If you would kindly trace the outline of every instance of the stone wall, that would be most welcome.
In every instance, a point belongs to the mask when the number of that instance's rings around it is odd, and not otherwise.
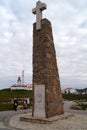
[[[55,115],[63,114],[63,109],[62,98],[60,85],[60,81],[58,71],[56,57],[55,49],[53,39],[51,23],[46,19],[42,19],[41,24],[41,30],[36,30],[36,23],[34,23],[33,28],[33,85],[45,84],[45,105],[46,117],[57,116]]]

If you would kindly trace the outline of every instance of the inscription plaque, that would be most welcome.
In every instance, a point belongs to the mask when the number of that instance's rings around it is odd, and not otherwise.
[[[34,88],[34,117],[37,118],[35,117],[41,118],[45,118],[46,117],[45,108],[45,85],[35,85]]]

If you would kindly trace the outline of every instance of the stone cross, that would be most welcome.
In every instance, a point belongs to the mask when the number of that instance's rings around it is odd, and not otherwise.
[[[32,13],[35,14],[36,14],[36,30],[40,30],[41,28],[41,23],[42,15],[42,11],[46,9],[47,7],[47,5],[46,4],[39,1],[36,3],[36,8],[32,9]]]

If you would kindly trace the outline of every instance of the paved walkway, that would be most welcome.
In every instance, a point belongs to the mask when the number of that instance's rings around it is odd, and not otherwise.
[[[19,111],[18,114],[19,115],[11,116],[9,123],[9,124],[7,127],[2,121],[1,119],[0,122],[0,130],[87,130],[87,111],[79,111],[69,110],[70,105],[74,102],[66,102],[64,107],[65,111],[70,113],[74,113],[74,116],[73,116],[66,118],[60,118],[60,120],[56,121],[52,122],[54,123],[47,124],[33,123],[20,121],[20,117],[26,115],[26,113],[22,114],[19,114]],[[30,111],[29,112],[30,114]]]
[[[17,130],[13,128],[11,128],[4,126],[3,122],[0,122],[0,130]]]
[[[87,115],[75,114],[75,116],[71,117],[71,118],[59,120],[54,122],[50,124],[42,124],[38,123],[40,124],[36,123],[24,122],[19,120],[20,116],[24,116],[22,115],[24,114],[13,117],[12,118],[10,122],[10,126],[13,127],[20,128],[24,130],[37,130],[35,129],[40,130],[87,130]]]
[[[10,126],[9,127],[9,122],[11,119],[11,117],[15,117],[13,116],[17,115],[25,113],[28,113],[32,111],[28,109],[25,110],[21,110],[13,111],[15,110],[11,111],[0,111],[0,130],[23,130],[21,129],[14,128]]]

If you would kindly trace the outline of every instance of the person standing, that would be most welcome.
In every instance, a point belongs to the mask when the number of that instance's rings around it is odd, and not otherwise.
[[[24,109],[27,109],[28,105],[27,104],[27,100],[24,100]]]
[[[17,111],[18,101],[19,100],[15,99],[14,100],[13,106],[15,111]]]

